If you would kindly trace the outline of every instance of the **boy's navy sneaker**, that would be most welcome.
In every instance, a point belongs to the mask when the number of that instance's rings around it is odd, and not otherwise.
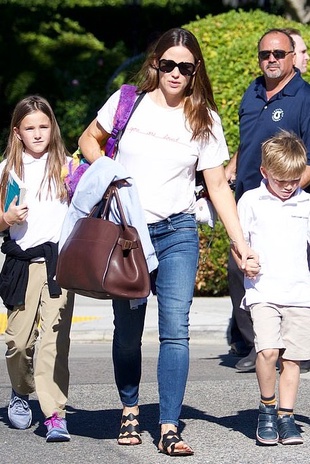
[[[285,415],[283,416],[279,416],[278,419],[279,441],[281,443],[284,445],[303,444],[303,439],[300,433],[298,432],[293,415]]]
[[[62,418],[55,413],[43,423],[47,426],[46,442],[61,442],[70,441],[70,434],[68,433],[66,419]]]
[[[30,427],[32,419],[32,413],[28,403],[28,395],[22,396],[24,395],[18,395],[13,389],[8,409],[8,417],[11,424],[14,428],[21,429],[26,429]]]
[[[277,445],[278,443],[279,437],[277,425],[277,406],[267,406],[260,402],[259,409],[258,423],[257,427],[256,436],[258,442],[265,445]]]

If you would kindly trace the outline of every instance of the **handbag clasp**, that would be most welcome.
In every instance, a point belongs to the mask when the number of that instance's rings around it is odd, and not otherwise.
[[[136,241],[129,240],[121,238],[119,238],[118,242],[121,246],[123,251],[124,250],[129,250],[137,248],[138,246]]]

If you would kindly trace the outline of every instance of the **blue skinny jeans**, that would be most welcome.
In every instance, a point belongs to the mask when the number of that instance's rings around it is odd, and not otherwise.
[[[159,263],[156,280],[156,289],[158,305],[158,322],[160,346],[158,364],[158,386],[159,392],[160,424],[169,423],[178,426],[188,374],[189,362],[189,313],[192,300],[198,263],[199,243],[196,221],[193,215],[180,213],[159,222],[149,225],[149,231],[157,256]],[[142,305],[137,309],[130,309],[129,301],[123,300],[113,300],[114,318],[113,358],[115,378],[121,401],[126,406],[138,405],[139,385],[141,374],[141,341],[144,325],[146,305]]]

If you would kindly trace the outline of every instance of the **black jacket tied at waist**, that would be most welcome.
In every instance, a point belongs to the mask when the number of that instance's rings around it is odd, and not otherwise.
[[[29,248],[24,251],[21,248],[16,242],[8,237],[5,237],[2,245],[1,250],[6,256],[0,275],[0,295],[5,306],[10,309],[17,305],[23,305],[25,302],[25,297],[29,275],[29,265],[31,260],[41,257],[45,258],[47,273],[47,280],[50,297],[58,297],[61,293],[61,289],[55,280],[56,267],[58,254],[58,243],[46,242],[37,246]]]

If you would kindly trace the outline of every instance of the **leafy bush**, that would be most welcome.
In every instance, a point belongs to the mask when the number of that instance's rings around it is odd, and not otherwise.
[[[121,66],[146,49],[150,40],[168,28],[207,14],[225,11],[221,3],[198,0],[144,0],[138,1],[116,0],[0,0],[0,60],[3,65],[0,72],[0,105],[1,109],[0,130],[0,158],[6,144],[8,127],[13,109],[18,100],[32,93],[40,94],[48,99],[54,109],[69,150],[74,150],[80,133],[80,127],[86,127],[96,114],[96,111],[115,87],[110,86],[110,81],[119,70]],[[75,109],[80,120],[69,127],[72,117],[68,117],[63,113],[68,109],[73,116]],[[115,79],[115,86],[122,84],[122,76]],[[87,107],[83,113],[85,95],[88,99]]]
[[[10,2],[0,0],[2,6],[0,44],[0,55],[3,63],[11,63],[4,67],[0,78],[1,86],[0,96],[3,122],[0,126],[0,152],[4,149],[7,137],[10,111],[18,99],[29,93],[40,93],[52,103],[69,150],[75,150],[78,137],[88,122],[96,116],[96,111],[111,92],[125,82],[129,82],[142,59],[138,45],[152,34],[154,36],[171,21],[177,27],[182,18],[192,17],[191,2],[174,0],[143,1],[143,8],[136,13],[134,26],[124,0],[111,0],[104,2],[97,0],[69,0],[49,2],[45,0],[16,0]],[[200,42],[222,121],[229,149],[232,155],[238,146],[238,107],[243,94],[250,82],[260,73],[257,62],[257,41],[266,30],[275,27],[294,27],[299,29],[306,43],[310,43],[310,30],[308,26],[257,10],[250,12],[232,10],[227,13],[207,16],[189,23],[185,27],[193,32]],[[196,285],[196,295],[228,295],[226,265],[229,245],[227,235],[219,221],[214,232],[205,226],[200,228],[201,255]],[[202,2],[195,0],[196,14],[217,11],[217,2]],[[132,41],[137,48],[135,57],[129,58],[128,45]],[[127,26],[132,34],[125,40],[120,34]],[[112,34],[109,25],[114,30],[119,42],[110,44]],[[104,8],[110,7],[110,14],[103,14]],[[110,23],[103,26],[106,16]],[[169,14],[179,14],[172,19]],[[115,14],[119,20],[112,20]]]
[[[269,29],[276,27],[293,27],[299,29],[306,43],[310,43],[310,28],[306,25],[286,20],[282,17],[268,14],[258,10],[248,12],[231,10],[230,12],[214,16],[209,15],[202,19],[190,23],[184,26],[195,34],[201,46],[207,68],[213,87],[215,98],[217,103],[230,153],[234,153],[238,146],[239,137],[238,118],[238,108],[244,92],[252,80],[261,73],[257,61],[257,44],[260,37]],[[229,246],[227,235],[221,223],[217,223],[210,248],[208,245],[213,233],[209,228],[205,227],[200,229],[200,250],[201,254],[196,284],[196,295],[206,295],[219,296],[228,294],[227,275],[227,261]],[[306,80],[310,78],[309,72],[303,76]]]
[[[250,12],[231,10],[230,12],[214,16],[209,15],[202,19],[189,23],[183,27],[194,33],[200,43],[208,73],[211,80],[216,101],[222,121],[226,138],[231,154],[237,149],[239,137],[238,126],[238,108],[244,92],[252,80],[261,74],[257,59],[257,44],[259,39],[268,29],[275,28],[294,27],[300,31],[306,43],[310,43],[310,26],[287,20],[280,16],[271,15],[258,10]],[[310,80],[310,68],[304,78]]]
[[[199,231],[200,253],[198,270],[196,279],[195,294],[197,296],[224,296],[228,294],[227,283],[227,260],[229,249],[229,239],[220,221],[217,222],[214,229],[212,229],[208,226],[200,226]]]

